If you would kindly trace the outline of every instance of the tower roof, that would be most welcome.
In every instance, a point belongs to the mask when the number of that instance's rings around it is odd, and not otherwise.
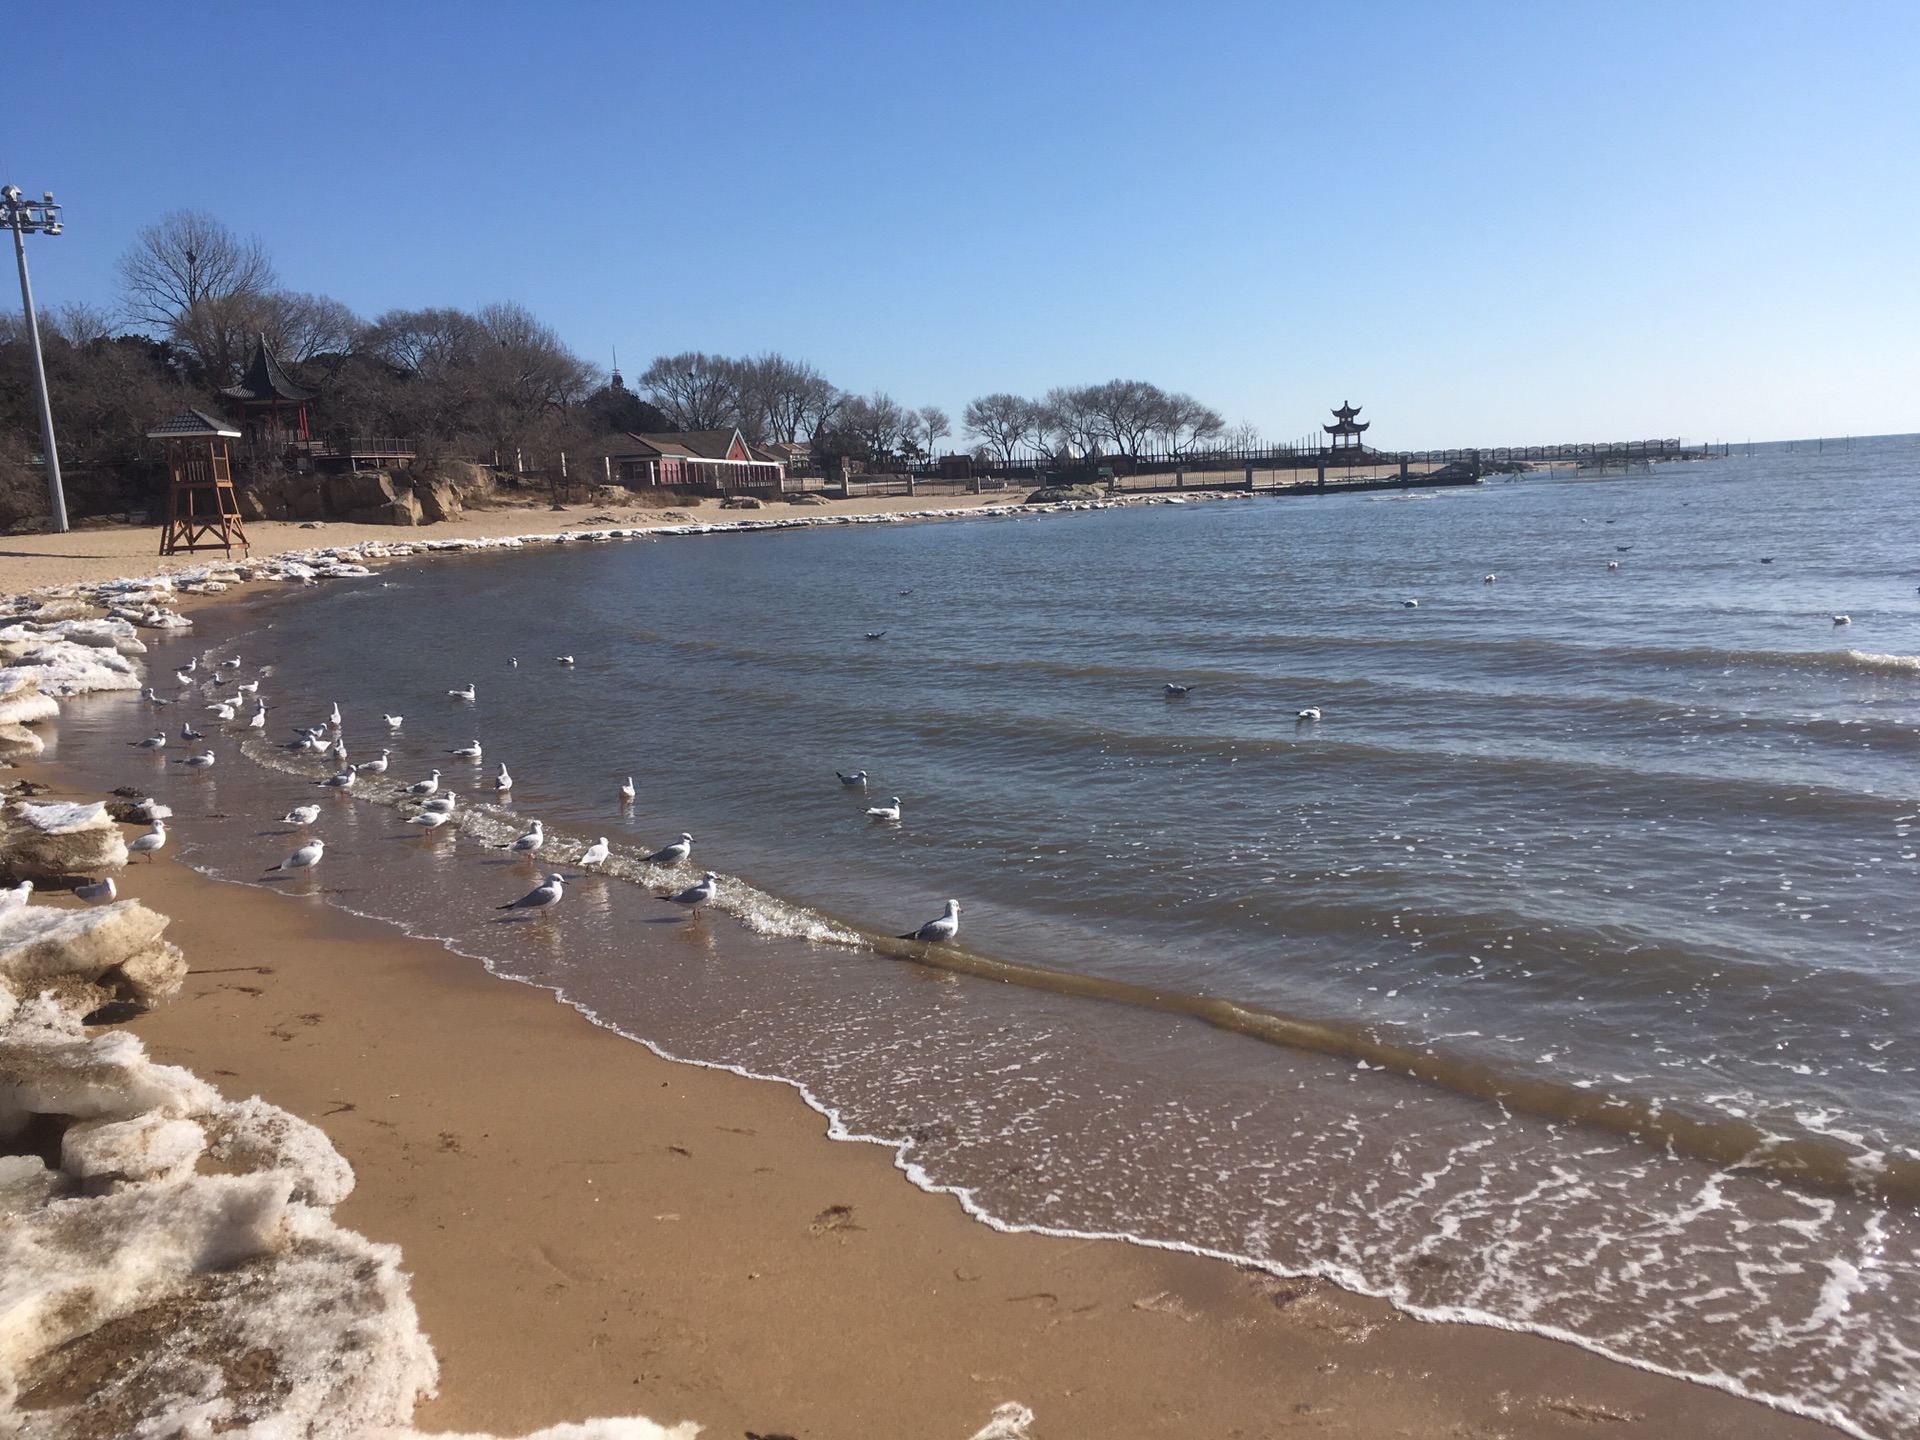
[[[177,439],[206,438],[239,438],[241,432],[215,419],[196,409],[188,408],[156,424],[145,433],[150,438]]]
[[[257,336],[246,374],[238,384],[221,390],[222,396],[243,402],[267,402],[277,400],[300,404],[313,399],[320,392],[298,384],[287,377],[267,343],[264,335]]]

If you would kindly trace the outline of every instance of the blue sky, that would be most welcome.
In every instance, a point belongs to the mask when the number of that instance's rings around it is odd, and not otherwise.
[[[0,37],[37,83],[14,91],[0,126],[0,177],[63,201],[70,229],[32,249],[42,303],[112,301],[115,257],[165,209],[202,208],[266,242],[288,286],[332,295],[370,317],[385,308],[523,301],[601,364],[615,345],[629,376],[663,351],[780,352],[811,360],[843,387],[959,410],[972,395],[1129,376],[1189,391],[1279,441],[1308,433],[1344,397],[1363,405],[1390,448],[1680,435],[1729,439],[1920,430],[1920,6],[1855,4],[1529,4],[431,5],[10,5]]]

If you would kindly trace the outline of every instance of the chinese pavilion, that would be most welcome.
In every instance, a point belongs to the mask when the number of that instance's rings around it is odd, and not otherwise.
[[[232,417],[249,439],[279,445],[310,439],[308,405],[319,392],[292,381],[284,372],[262,334],[257,338],[247,370],[242,381],[219,392],[229,403]]]
[[[1370,422],[1361,422],[1356,419],[1362,407],[1354,407],[1343,401],[1343,405],[1332,411],[1337,423],[1323,426],[1323,430],[1331,436],[1331,448],[1336,451],[1351,449],[1356,450],[1363,449],[1362,433],[1370,427]]]
[[[168,513],[160,545],[161,555],[218,548],[230,555],[235,544],[248,549],[232,479],[228,441],[240,438],[240,431],[194,409],[186,409],[149,430],[147,436],[166,442],[170,479]]]

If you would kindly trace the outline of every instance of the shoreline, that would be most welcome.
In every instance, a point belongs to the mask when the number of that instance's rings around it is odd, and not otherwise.
[[[551,1057],[523,1048],[510,1077],[490,1077],[489,1092],[527,1112],[520,1141],[566,1142],[545,1163],[560,1168],[591,1168],[593,1161],[577,1161],[572,1149],[592,1153],[593,1133],[581,1133],[581,1112],[596,1113],[608,1092],[665,1088],[690,1100],[693,1083],[676,1087],[672,1075],[725,1077],[701,1102],[716,1133],[738,1133],[722,1120],[760,1116],[764,1135],[778,1135],[776,1172],[826,1178],[826,1186],[809,1196],[809,1205],[838,1186],[865,1197],[853,1216],[884,1215],[889,1242],[924,1261],[927,1245],[965,1254],[980,1274],[1004,1274],[1002,1303],[1041,1313],[1009,1324],[1006,1312],[961,1298],[935,1304],[943,1280],[937,1266],[909,1285],[924,1285],[925,1294],[903,1297],[897,1274],[899,1254],[869,1259],[869,1268],[854,1277],[805,1264],[808,1244],[829,1236],[843,1249],[861,1242],[832,1216],[845,1201],[825,1200],[809,1214],[806,1227],[769,1237],[780,1226],[759,1210],[751,1222],[724,1227],[709,1245],[757,1253],[763,1248],[809,1274],[783,1324],[798,1332],[817,1327],[822,1296],[830,1296],[844,1343],[836,1348],[816,1345],[808,1362],[781,1361],[782,1382],[767,1391],[780,1403],[818,1409],[825,1401],[811,1390],[831,1389],[838,1408],[795,1428],[790,1407],[784,1418],[741,1410],[733,1419],[757,1431],[785,1426],[796,1434],[970,1433],[1004,1399],[1027,1403],[1040,1412],[1041,1433],[1191,1433],[1187,1428],[1143,1429],[1138,1416],[1154,1409],[1261,1434],[1279,1415],[1281,1425],[1361,1426],[1357,1433],[1392,1433],[1394,1427],[1437,1425],[1442,1410],[1454,1426],[1489,1426],[1510,1434],[1562,1434],[1570,1421],[1627,1423],[1630,1414],[1638,1425],[1626,1433],[1740,1435],[1829,1433],[1824,1426],[1703,1385],[1661,1377],[1578,1344],[1477,1325],[1426,1325],[1384,1303],[1346,1293],[1320,1281],[1289,1281],[1238,1269],[1230,1261],[1119,1241],[1060,1237],[1002,1229],[969,1218],[950,1195],[900,1185],[892,1150],[876,1155],[876,1146],[818,1146],[824,1124],[789,1086],[754,1082],[697,1064],[668,1061],[627,1040],[609,1059],[604,1043],[626,1039],[564,1006],[548,1003],[537,1020],[527,987],[492,986],[516,999],[495,1002],[468,998],[468,984],[493,980],[479,965],[433,942],[405,938],[383,924],[316,906],[318,913],[293,924],[273,895],[195,875],[172,860],[128,871],[126,895],[154,894],[157,908],[176,916],[175,939],[186,949],[195,972],[182,999],[135,1022],[159,1058],[186,1064],[234,1091],[249,1086],[326,1130],[363,1177],[361,1194],[346,1202],[341,1219],[380,1240],[399,1242],[413,1274],[424,1327],[442,1354],[446,1398],[421,1408],[420,1423],[508,1429],[640,1409],[660,1420],[693,1419],[726,1434],[719,1412],[694,1407],[675,1412],[672,1396],[734,1404],[737,1376],[702,1388],[662,1363],[660,1399],[615,1390],[603,1401],[571,1405],[583,1393],[599,1393],[581,1373],[567,1384],[531,1384],[523,1372],[525,1332],[547,1323],[536,1303],[500,1336],[467,1335],[428,1306],[427,1289],[469,1295],[466,1307],[496,1310],[504,1297],[464,1291],[458,1272],[464,1255],[507,1251],[530,1235],[548,1232],[531,1216],[494,1209],[481,1224],[460,1231],[461,1244],[441,1244],[416,1215],[422,1192],[399,1196],[390,1191],[403,1177],[388,1168],[416,1171],[462,1131],[434,1131],[428,1113],[411,1109],[375,1123],[383,1134],[358,1135],[345,1117],[336,1128],[320,1103],[352,1065],[346,1052],[315,1043],[323,1026],[306,1015],[354,1014],[355,1032],[396,1050],[421,1038],[400,1022],[386,1023],[397,1012],[438,1014],[449,1004],[469,1005],[505,1040],[535,1032],[571,1047],[590,1046],[592,1078],[570,1088],[537,1073]],[[271,937],[277,947],[306,948],[310,973],[298,980],[313,1000],[332,1008],[299,1010],[296,1022],[278,1025],[263,1036],[223,1023],[257,1008],[220,993],[233,987],[219,982],[203,990],[206,956],[236,952],[236,942],[196,917],[225,909],[250,917],[240,929]],[[708,1290],[725,1293],[730,1311],[718,1318],[703,1310],[711,1294],[678,1297],[671,1326],[683,1342],[691,1311],[700,1311],[700,1334],[734,1325],[727,1341],[737,1352],[764,1356],[794,1342],[791,1334],[768,1337],[751,1314],[768,1288],[738,1290],[711,1275]],[[989,1400],[963,1387],[929,1396],[927,1372],[938,1367],[956,1331],[977,1346],[997,1343],[987,1332],[1019,1332],[1020,1343],[994,1353],[968,1374],[1030,1377],[1026,1394],[1013,1391]],[[452,1034],[436,1036],[436,1049],[407,1071],[398,1096],[426,1090],[425,1112],[444,1114],[461,1106],[474,1078],[464,1074],[460,1049],[472,1027],[456,1027]],[[568,1212],[573,1218],[536,1244],[540,1259],[515,1254],[533,1269],[516,1273],[516,1297],[526,1301],[531,1287],[580,1288],[593,1266],[557,1264],[547,1250],[571,1241],[584,1227],[604,1237],[608,1227],[575,1196]],[[873,1394],[874,1383],[866,1374],[837,1377],[859,1358],[898,1349],[906,1344],[869,1317],[911,1315],[938,1334],[901,1360],[912,1373],[893,1384],[908,1394]],[[376,1019],[331,975],[343,958],[361,959],[377,944],[405,974]],[[594,1336],[632,1339],[632,1330],[580,1331],[540,1347],[539,1373],[575,1373],[585,1352],[605,1348]],[[662,1267],[688,1263],[688,1241],[647,1250],[647,1264],[632,1264],[623,1273],[629,1294],[657,1290]],[[1187,1321],[1171,1333],[1143,1338],[1116,1320],[1104,1333],[1082,1335],[1093,1324],[1072,1317],[1100,1313],[1105,1322],[1134,1313],[1164,1315]],[[1097,1260],[1074,1260],[1074,1279],[1092,1306],[1076,1311],[1058,1281],[1064,1261],[1049,1253],[1099,1252]],[[427,1187],[426,1202],[448,1208],[458,1202],[459,1178],[437,1176],[438,1189]],[[682,1375],[707,1374],[706,1346],[688,1346],[677,1354]],[[379,546],[432,544],[434,534],[379,529]],[[866,512],[880,517],[945,518],[961,507],[909,512],[884,508]],[[181,606],[231,603],[256,587],[206,597],[178,596]],[[702,1151],[667,1142],[652,1157],[692,1161]],[[779,517],[780,528],[845,520],[837,515]],[[1047,1345],[1051,1331],[1071,1328],[1074,1341],[1065,1350]],[[219,1023],[204,1024],[208,1000],[231,1005]],[[523,1147],[502,1164],[520,1172],[535,1163]],[[635,1162],[628,1165],[636,1185],[660,1179]],[[146,886],[176,882],[185,904]],[[1348,1362],[1365,1358],[1374,1367],[1356,1381]],[[489,1357],[464,1369],[454,1356],[475,1351]],[[1433,1369],[1416,1373],[1419,1365],[1449,1372],[1449,1384],[1431,1385]],[[1086,1398],[1090,1389],[1124,1397],[1124,1404]],[[671,1077],[655,1085],[643,1056]],[[277,994],[280,984],[256,986],[254,1000]],[[767,519],[749,518],[741,530],[773,528]],[[703,1214],[719,1214],[711,1192],[702,1196]],[[302,541],[335,537],[290,527]],[[295,1054],[320,1052],[311,1064],[289,1064]],[[636,1217],[617,1235],[631,1246]],[[528,1405],[536,1394],[549,1408],[535,1415]],[[1384,1330],[1386,1351],[1376,1352],[1371,1337]],[[566,1128],[539,1117],[565,1113]],[[655,1225],[681,1225],[687,1211],[663,1211],[683,1218]],[[860,1230],[884,1228],[881,1223],[850,1222]],[[998,1246],[1018,1241],[1019,1256]],[[778,1092],[785,1104],[753,1092]],[[1029,509],[1097,508],[1087,504]],[[1083,1352],[1092,1345],[1106,1352],[1098,1357]],[[1460,1383],[1460,1371],[1473,1372],[1471,1382]],[[1055,1388],[1060,1401],[1041,1402]]]
[[[416,1411],[417,1426],[509,1432],[635,1410],[666,1424],[693,1418],[714,1435],[750,1432],[825,1436],[970,1435],[1004,1402],[1032,1407],[1039,1435],[1258,1434],[1295,1425],[1347,1433],[1563,1435],[1569,1424],[1606,1423],[1633,1435],[1816,1436],[1830,1428],[1728,1393],[1611,1360],[1578,1344],[1477,1324],[1432,1324],[1320,1280],[1285,1279],[1194,1252],[996,1227],[971,1217],[953,1195],[904,1183],[892,1146],[824,1143],[829,1125],[793,1086],[663,1057],[529,985],[506,985],[475,961],[322,902],[211,879],[167,856],[125,871],[122,893],[167,914],[191,968],[181,996],[128,1024],[159,1062],[184,1065],[234,1095],[255,1093],[322,1128],[359,1176],[338,1221],[402,1251],[424,1329],[441,1361],[441,1395]],[[35,775],[69,794],[59,767],[33,765]]]

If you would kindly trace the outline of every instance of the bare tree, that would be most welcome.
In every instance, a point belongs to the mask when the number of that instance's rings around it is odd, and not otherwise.
[[[741,424],[740,377],[737,362],[697,351],[656,358],[637,381],[640,392],[670,418],[678,429],[686,431],[729,429]]]
[[[1040,415],[1038,406],[1031,400],[1005,392],[998,392],[970,401],[963,412],[963,422],[969,435],[985,442],[991,453],[1003,463],[1011,463],[1021,450],[1039,443]]]
[[[261,296],[258,331],[266,335],[280,360],[301,365],[320,356],[344,356],[351,353],[365,326],[363,321],[342,303],[325,296],[279,290]]]
[[[870,397],[851,396],[845,399],[834,417],[830,432],[817,436],[816,445],[826,452],[856,455],[877,463],[893,457],[909,445],[918,427],[918,418],[881,391]]]
[[[830,416],[845,397],[811,365],[771,353],[759,357],[731,362],[735,369],[743,430],[756,442],[784,441],[791,442],[811,437]]]
[[[1225,429],[1225,422],[1218,413],[1190,396],[1181,393],[1164,396],[1161,416],[1155,428],[1164,438],[1169,448],[1177,454],[1185,454],[1196,446],[1220,436]]]
[[[934,455],[935,447],[940,439],[952,433],[951,420],[944,410],[934,405],[919,407],[915,414],[916,425],[915,438],[923,443],[925,452],[930,459]]]
[[[130,322],[172,333],[193,311],[241,296],[258,296],[274,288],[277,282],[271,262],[258,238],[242,240],[216,218],[201,211],[173,211],[143,230],[119,262],[123,303]]]
[[[1037,431],[1038,444],[1051,456],[1057,458],[1077,458],[1099,453],[1107,436],[1105,420],[1094,403],[1094,387],[1053,387],[1040,403]]]
[[[1265,443],[1257,425],[1251,422],[1242,422],[1221,432],[1221,443],[1224,448],[1231,451],[1251,451],[1265,448]]]
[[[1078,392],[1080,405],[1093,417],[1099,440],[1109,442],[1121,452],[1131,457],[1138,457],[1151,434],[1163,429],[1167,414],[1169,397],[1158,387],[1148,382],[1116,379]]]

